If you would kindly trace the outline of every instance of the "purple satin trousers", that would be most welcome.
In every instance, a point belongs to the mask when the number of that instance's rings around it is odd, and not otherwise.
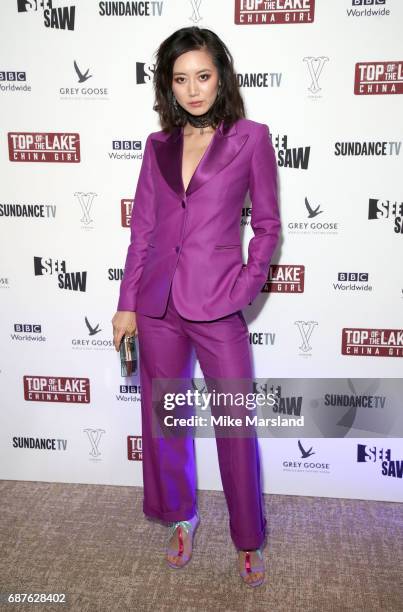
[[[193,437],[183,437],[157,438],[152,436],[152,378],[192,378],[194,364],[192,357],[194,347],[204,377],[221,378],[252,378],[252,359],[248,328],[241,310],[213,321],[193,321],[182,317],[175,308],[171,289],[166,310],[163,316],[157,318],[137,313],[140,378],[143,455],[143,485],[144,489],[143,510],[146,516],[168,522],[191,519],[197,510],[196,487],[195,450]],[[266,521],[264,513],[261,484],[261,474],[257,436],[251,437],[216,437],[217,452],[221,479],[229,513],[229,530],[234,545],[239,549],[256,549],[262,546],[265,536]]]

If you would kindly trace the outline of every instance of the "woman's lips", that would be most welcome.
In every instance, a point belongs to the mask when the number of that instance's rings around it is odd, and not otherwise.
[[[201,100],[200,102],[190,102],[189,104],[192,106],[196,107],[201,105],[202,104]]]

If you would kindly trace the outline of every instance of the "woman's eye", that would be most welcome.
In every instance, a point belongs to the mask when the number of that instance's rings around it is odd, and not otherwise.
[[[207,74],[200,75],[200,78],[205,81],[207,81],[210,77],[211,75]],[[182,83],[184,79],[184,77],[177,77],[175,80],[175,82],[180,83]]]

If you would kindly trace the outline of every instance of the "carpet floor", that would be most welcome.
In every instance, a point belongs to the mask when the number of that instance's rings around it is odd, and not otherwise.
[[[142,512],[142,488],[113,486],[16,481],[0,481],[1,510],[0,521],[0,592],[19,592],[66,593],[67,604],[19,604],[18,609],[73,611],[200,612],[214,611],[231,612],[345,612],[403,612],[403,504],[372,501],[281,495],[264,495],[267,523],[267,544],[265,548],[266,582],[255,589],[245,586],[238,574],[237,552],[230,538],[227,508],[223,492],[217,491],[198,491],[198,500],[201,522],[196,532],[192,559],[186,568],[177,570],[167,567],[164,556],[168,530],[164,523],[147,519]],[[16,605],[1,603],[0,610],[16,610]]]

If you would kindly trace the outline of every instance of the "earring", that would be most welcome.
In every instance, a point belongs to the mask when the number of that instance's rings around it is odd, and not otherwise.
[[[177,111],[178,105],[177,101],[172,91],[171,89],[172,104]]]

